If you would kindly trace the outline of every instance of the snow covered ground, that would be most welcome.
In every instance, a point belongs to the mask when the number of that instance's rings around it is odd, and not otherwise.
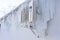
[[[18,28],[17,30],[13,29],[12,31],[12,29],[8,30],[1,30],[0,28],[0,40],[38,40],[38,38],[32,33],[30,29],[24,28]],[[18,6],[24,2],[26,0],[0,0],[0,18],[4,16],[12,10],[13,10]]]
[[[31,30],[24,28],[19,28],[18,30],[12,31],[0,31],[0,40],[38,40],[38,39],[31,31]]]
[[[56,0],[56,12],[55,10],[56,13],[54,14],[54,18],[51,22],[50,20],[49,26],[48,35],[49,33],[48,38],[48,40],[60,40],[60,0]]]
[[[16,30],[13,29],[13,31],[10,30],[10,31],[5,30],[4,32],[3,30],[0,30],[0,40],[40,40],[32,33],[30,29],[27,29],[27,28],[19,28]],[[48,39],[47,40],[60,40],[60,18],[59,18],[60,17],[60,0],[56,0],[56,11],[55,11],[56,13],[54,14],[54,18],[53,18],[54,19],[50,21],[48,27],[50,28],[48,29]],[[0,6],[0,19],[2,16],[6,15],[6,13],[7,13],[18,6],[20,4],[19,2],[20,2],[20,0],[17,1],[17,0],[6,0],[4,1],[4,0],[1,0],[0,3],[1,6]],[[23,1],[24,2],[24,1]],[[16,3],[16,4],[15,3]],[[18,3],[18,4],[17,4]],[[2,5],[1,4],[2,4]],[[16,5],[17,5],[17,6]]]

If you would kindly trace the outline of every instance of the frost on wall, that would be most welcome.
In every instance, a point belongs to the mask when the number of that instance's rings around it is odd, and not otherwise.
[[[11,28],[12,31],[18,28],[18,27],[27,27],[27,28],[30,28],[33,33],[34,34],[39,38],[42,37],[43,38],[46,35],[46,32],[47,32],[47,22],[50,21],[53,18],[53,13],[50,13],[50,11],[52,7],[51,8],[49,7],[50,2],[49,1],[45,1],[45,0],[43,1],[43,0],[30,0],[23,3],[24,3],[9,13],[5,16],[3,18],[2,17],[0,23],[1,24],[1,30],[8,30]],[[53,7],[53,10],[54,10],[54,7]],[[49,8],[50,8],[50,9]]]

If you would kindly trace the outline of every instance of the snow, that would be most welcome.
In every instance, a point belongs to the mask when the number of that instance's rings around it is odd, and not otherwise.
[[[0,31],[0,40],[37,40],[39,39],[35,36],[33,34],[31,31],[31,30],[25,28],[21,28],[15,31]]]
[[[38,40],[38,38],[32,33],[30,29],[25,28],[21,28],[21,27],[17,29],[17,30],[13,28],[14,29],[10,28],[8,29],[4,26],[4,22],[3,24],[4,28],[2,29],[0,29],[0,40]],[[0,18],[4,16],[10,12],[10,11],[14,9],[25,1],[26,0],[0,0]],[[15,27],[15,26],[14,25],[14,27]],[[3,29],[4,29],[4,30],[3,31]]]
[[[0,0],[0,18],[4,16],[12,10],[19,6],[21,4],[27,0]]]
[[[4,31],[4,30],[0,30],[0,40],[40,40],[32,33],[30,29],[27,29],[27,28],[21,28],[20,26],[17,30],[13,29],[13,31],[10,29],[10,31],[6,31],[6,30]],[[48,25],[49,29],[48,29],[48,40],[60,40],[60,18],[59,17],[60,17],[59,13],[60,14],[60,5],[59,4],[60,4],[60,1],[59,0],[56,1],[56,9],[55,10],[56,10],[56,13],[54,14],[54,18],[53,18],[54,19],[49,22],[49,25]],[[17,2],[17,0],[1,0],[0,3],[1,6],[0,9],[1,11],[0,11],[0,17],[1,17],[7,14],[6,13],[10,12],[13,9],[18,6],[20,3],[19,4],[20,0]],[[6,7],[4,8],[4,6]],[[17,4],[18,3],[18,5]],[[3,3],[4,2],[4,3]],[[6,4],[5,3],[6,3]],[[16,4],[15,3],[16,3]],[[2,5],[1,4],[2,4]],[[5,5],[4,4],[5,4]],[[2,6],[3,6],[3,7]]]
[[[52,21],[50,21],[49,26],[48,35],[49,33],[48,37],[49,39],[47,40],[60,40],[60,0],[56,0],[56,4],[54,5],[56,5],[54,17]]]

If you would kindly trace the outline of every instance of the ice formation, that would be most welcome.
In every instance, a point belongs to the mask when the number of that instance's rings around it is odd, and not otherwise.
[[[54,7],[52,6],[53,7],[49,7],[49,1],[47,4],[47,0],[45,3],[45,0],[44,1],[42,0],[29,0],[25,2],[22,4],[18,6],[20,7],[17,7],[17,8],[13,10],[5,16],[0,19],[0,24],[1,30],[9,29],[8,30],[12,27],[12,31],[14,27],[16,29],[18,27],[23,27],[31,29],[31,30],[38,38],[46,36],[47,32],[47,26],[48,28],[47,24],[53,17],[53,13],[55,13],[50,11],[52,10],[48,8],[53,8],[54,11]]]

